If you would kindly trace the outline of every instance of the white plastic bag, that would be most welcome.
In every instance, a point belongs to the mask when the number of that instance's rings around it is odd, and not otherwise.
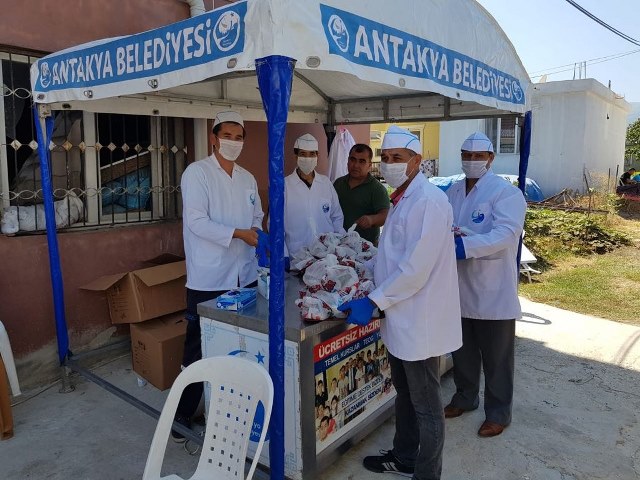
[[[16,206],[13,206],[3,209],[1,222],[0,222],[2,234],[11,235],[17,233],[19,229],[18,210]]]
[[[315,287],[321,285],[323,277],[326,273],[328,267],[333,266],[338,264],[337,256],[330,254],[323,259],[317,261],[307,268],[303,277],[303,282],[310,287]]]

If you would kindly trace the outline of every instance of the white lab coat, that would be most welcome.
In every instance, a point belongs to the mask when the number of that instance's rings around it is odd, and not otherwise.
[[[257,262],[254,248],[239,239],[232,239],[234,229],[262,228],[263,213],[256,181],[252,174],[238,165],[234,165],[231,177],[223,170],[215,156],[213,155],[189,165],[182,175],[181,184],[183,203],[183,233],[187,273],[187,288],[205,291],[226,290],[239,286],[246,286],[257,279]]]
[[[316,173],[310,189],[300,178],[296,170],[285,178],[285,195],[284,218],[285,240],[286,247],[289,254],[294,254],[304,247],[313,243],[318,235],[329,232],[344,233],[343,222],[344,218],[335,189],[327,176]]]
[[[376,288],[369,296],[385,313],[386,318],[381,321],[381,336],[390,353],[400,359],[408,361],[422,360],[455,351],[462,345],[461,324],[454,244],[451,229],[453,219],[451,209],[443,192],[431,183],[422,175],[417,175],[410,184],[397,205],[391,208],[382,232],[374,268],[374,281]]]
[[[345,128],[341,127],[337,133],[332,143],[328,156],[329,170],[327,175],[331,182],[335,182],[336,179],[348,174],[348,160],[349,152],[356,142],[350,132]]]
[[[472,232],[462,238],[467,259],[458,261],[458,270],[461,310],[462,316],[466,318],[493,320],[518,319],[521,315],[521,309],[517,293],[519,269],[517,263],[517,252],[519,240],[523,230],[526,208],[526,202],[521,191],[510,183],[489,170],[486,174],[481,177],[467,196],[465,179],[460,180],[452,185],[446,192],[453,209],[454,224]]]

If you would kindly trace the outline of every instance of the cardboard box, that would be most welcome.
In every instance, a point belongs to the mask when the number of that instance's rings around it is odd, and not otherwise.
[[[160,390],[170,388],[181,369],[187,324],[182,312],[136,324],[131,325],[131,341],[133,370],[141,377],[145,379]]]
[[[106,292],[112,324],[131,323],[140,322],[178,311],[186,309],[186,266],[184,261],[180,261],[137,270],[125,273],[103,276],[80,288],[93,291],[102,291]]]

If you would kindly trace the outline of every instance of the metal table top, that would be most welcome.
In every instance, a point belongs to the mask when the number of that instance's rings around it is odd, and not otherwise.
[[[300,342],[340,325],[346,325],[342,319],[313,322],[306,321],[301,318],[300,310],[294,303],[299,297],[299,292],[303,285],[302,280],[298,277],[291,274],[286,274],[285,279],[285,339],[296,342]],[[216,307],[216,299],[198,304],[198,314],[204,317],[224,323],[262,333],[269,334],[269,301],[257,293],[257,302],[238,312],[220,309]]]

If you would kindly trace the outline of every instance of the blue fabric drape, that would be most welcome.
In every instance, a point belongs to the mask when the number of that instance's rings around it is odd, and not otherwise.
[[[528,110],[525,114],[520,147],[520,158],[519,167],[518,186],[525,196],[526,186],[526,177],[531,145],[531,132],[532,112]],[[518,247],[517,262],[518,269],[520,268],[520,264],[522,245],[522,236]]]
[[[281,56],[270,56],[256,60],[256,70],[260,92],[268,124],[269,165],[270,253],[269,322],[269,370],[274,386],[274,401],[270,424],[270,448],[269,452],[271,479],[284,479],[284,441],[285,437],[284,424],[284,400],[285,392],[284,365],[285,361],[284,348],[284,304],[285,300],[284,279],[284,142],[295,60]]]
[[[44,202],[51,282],[52,287],[56,330],[59,360],[61,365],[65,362],[69,352],[69,346],[68,333],[65,314],[64,293],[63,282],[57,238],[53,191],[51,175],[49,143],[52,136],[54,121],[53,116],[48,116],[45,120],[46,133],[42,131],[42,127],[39,117],[37,103],[33,108],[33,112],[37,137],[41,176],[42,190]]]

